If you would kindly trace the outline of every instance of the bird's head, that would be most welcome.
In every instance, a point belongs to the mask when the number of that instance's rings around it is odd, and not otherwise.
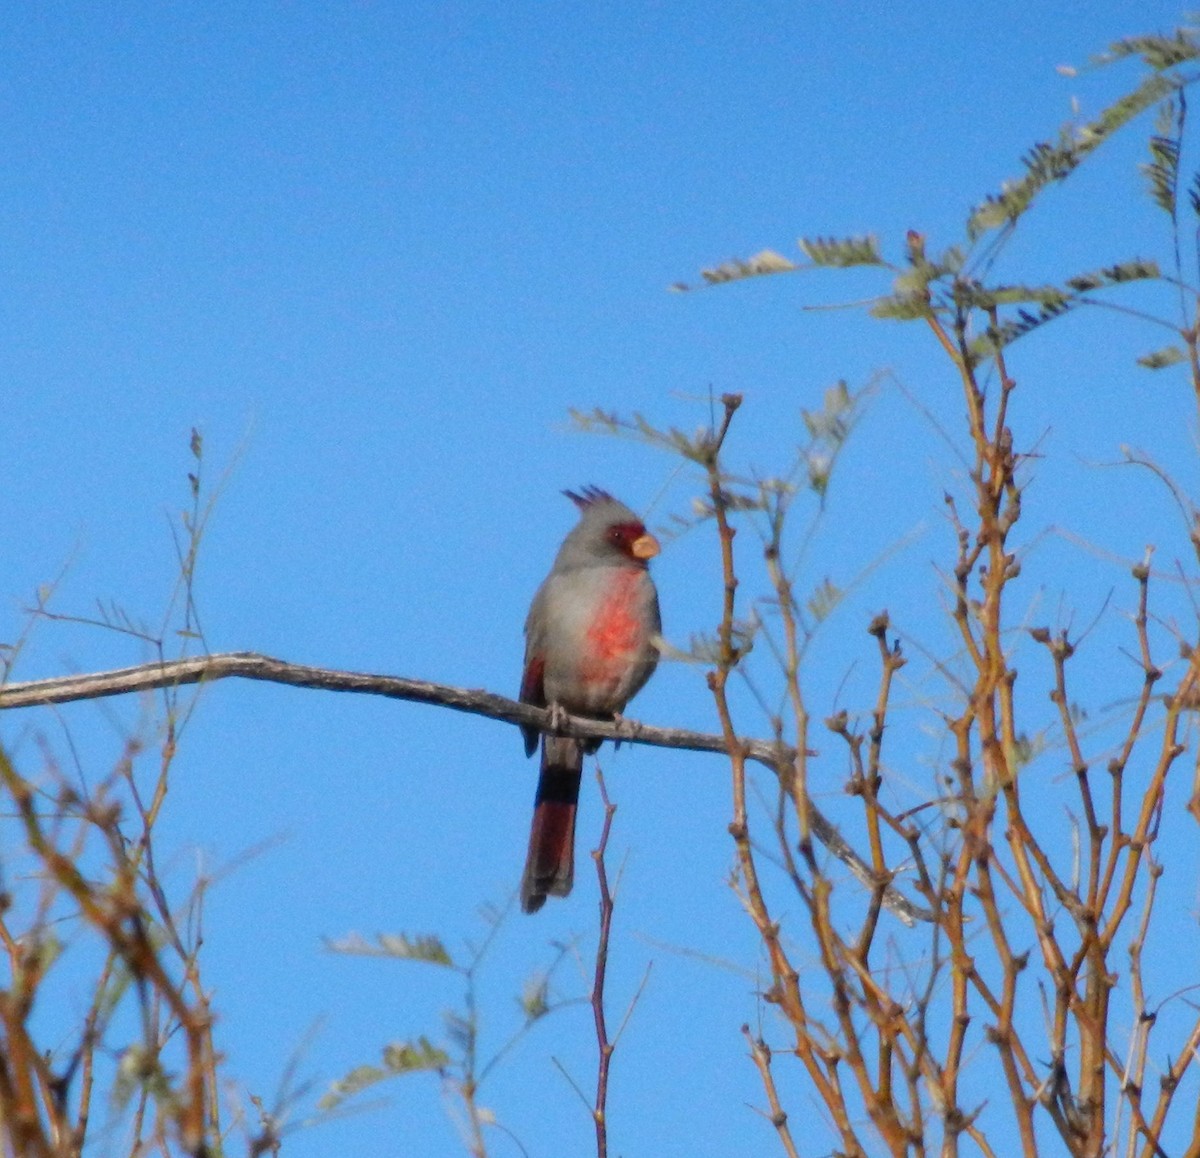
[[[643,566],[661,550],[658,540],[648,532],[642,520],[629,508],[612,497],[609,493],[593,486],[586,486],[577,492],[563,491],[580,509],[580,522],[564,542],[559,560],[569,566],[623,561]]]

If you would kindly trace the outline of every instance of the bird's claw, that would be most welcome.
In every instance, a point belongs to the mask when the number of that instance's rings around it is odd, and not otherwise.
[[[548,716],[548,730],[555,734],[561,734],[570,722],[570,715],[562,705],[553,701],[547,708]]]
[[[611,721],[619,727],[628,728],[630,734],[624,739],[633,739],[641,730],[641,725],[635,720],[626,720],[623,715],[618,712],[613,712]],[[612,743],[613,748],[620,748],[620,741],[623,738],[618,736]]]

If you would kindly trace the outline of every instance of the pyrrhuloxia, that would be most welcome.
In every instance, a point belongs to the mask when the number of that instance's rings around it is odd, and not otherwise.
[[[557,706],[571,714],[600,719],[613,719],[650,678],[659,657],[653,638],[661,630],[657,593],[646,566],[660,546],[635,513],[600,489],[588,486],[578,493],[564,492],[581,510],[580,522],[563,541],[551,570],[535,596],[525,625],[526,649],[520,701],[539,706]],[[584,754],[596,751],[601,741],[543,736],[541,766],[527,859],[521,886],[521,906],[527,914],[539,910],[548,895],[566,896],[572,888],[575,821]],[[526,753],[531,756],[538,745],[538,730],[527,727],[524,731]]]

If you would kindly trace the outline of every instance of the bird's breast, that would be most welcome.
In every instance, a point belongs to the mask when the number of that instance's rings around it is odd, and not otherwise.
[[[639,571],[621,571],[602,597],[593,620],[586,630],[587,657],[596,668],[623,664],[645,647],[647,632],[641,589],[643,576]]]
[[[643,569],[623,568],[605,576],[605,582],[586,603],[586,612],[576,622],[575,646],[553,657],[546,670],[546,696],[579,713],[607,714],[621,709],[634,692],[644,683],[657,657],[651,641],[657,626],[652,585]]]

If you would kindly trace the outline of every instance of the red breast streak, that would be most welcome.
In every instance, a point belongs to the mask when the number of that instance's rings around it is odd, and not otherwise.
[[[641,570],[629,569],[618,572],[586,635],[587,655],[579,671],[585,683],[618,682],[628,672],[630,661],[634,659],[645,643],[645,621],[635,612],[638,605],[637,593],[644,576]]]

